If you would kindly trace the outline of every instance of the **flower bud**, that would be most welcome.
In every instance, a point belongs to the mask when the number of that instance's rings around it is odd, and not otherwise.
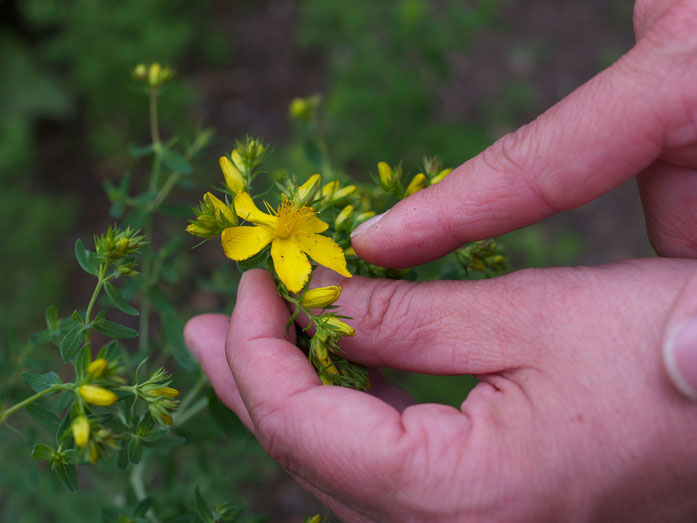
[[[118,397],[111,391],[99,386],[91,385],[88,384],[80,386],[79,393],[82,399],[87,403],[99,406],[108,406],[114,403],[118,400]]]
[[[353,205],[348,205],[338,214],[335,220],[335,228],[338,229],[353,215],[355,209]]]
[[[452,169],[443,169],[435,176],[431,179],[431,185],[437,184],[441,181],[448,175],[452,172]]]
[[[148,73],[146,65],[144,63],[140,63],[133,68],[132,74],[135,79],[139,81],[145,81],[147,77]]]
[[[362,213],[361,213],[357,216],[355,220],[356,224],[358,224],[362,223],[375,216],[377,214],[373,211],[366,211]]]
[[[327,353],[324,358],[318,358],[318,360],[321,364],[323,369],[328,373],[337,375],[340,374],[338,370]]]
[[[344,198],[349,196],[355,193],[357,189],[355,185],[349,185],[334,192],[330,197],[331,201],[337,201]]]
[[[177,389],[170,387],[161,387],[161,388],[150,390],[149,394],[153,396],[157,396],[169,398],[176,398],[179,396],[179,392]]]
[[[404,194],[405,198],[421,190],[426,186],[427,180],[426,176],[422,173],[418,173],[420,174],[415,175],[407,187]]]
[[[224,176],[226,185],[234,195],[244,191],[246,184],[244,178],[236,166],[226,157],[222,156],[219,160],[220,166]]]
[[[336,301],[340,295],[341,291],[341,286],[328,286],[308,290],[304,295],[301,305],[307,308],[324,308],[330,305]]]
[[[91,464],[95,464],[99,461],[100,457],[99,447],[93,442],[91,441],[89,442],[88,451],[88,458]]]
[[[310,343],[310,347],[312,351],[318,360],[322,361],[328,359],[328,351],[326,345],[326,336],[324,340],[319,337],[320,336],[314,335]]]
[[[148,72],[148,82],[151,87],[159,87],[159,81],[161,70],[161,65],[156,62],[151,64]]]
[[[108,367],[108,363],[106,359],[102,358],[98,358],[89,364],[87,368],[87,376],[92,380],[98,379],[104,376],[106,372]]]
[[[323,186],[321,193],[321,197],[326,197],[331,195],[337,191],[339,187],[339,182],[335,180],[330,182],[329,182]]]
[[[245,164],[240,154],[237,149],[234,149],[231,153],[231,158],[234,165],[237,169],[237,170],[241,172],[246,171]]]
[[[355,336],[355,329],[339,318],[333,316],[329,316],[324,318],[326,324],[333,328],[332,330],[342,336]]]
[[[86,416],[82,415],[76,418],[72,423],[71,427],[74,441],[79,448],[84,448],[87,444],[89,440],[90,432],[90,425],[89,421]]]
[[[313,200],[315,195],[321,183],[321,178],[320,174],[314,174],[303,184],[299,187],[296,194],[298,202],[305,203]]]
[[[237,217],[231,206],[224,203],[214,195],[209,192],[204,195],[204,200],[207,199],[209,204],[214,208],[215,212],[216,222],[224,228],[237,225],[238,222]]]
[[[380,181],[383,188],[387,190],[390,186],[392,182],[393,174],[392,168],[386,162],[382,161],[377,164],[379,175]]]

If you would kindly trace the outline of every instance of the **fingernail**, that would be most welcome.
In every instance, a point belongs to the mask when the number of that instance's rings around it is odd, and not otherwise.
[[[674,383],[683,394],[692,399],[697,400],[697,321],[689,321],[675,327],[669,336],[664,346],[664,359],[667,370]]]
[[[384,215],[385,217],[386,211],[385,213],[379,214],[371,218],[357,227],[351,232],[350,236],[353,240],[355,238],[364,232],[369,228],[375,225]]]

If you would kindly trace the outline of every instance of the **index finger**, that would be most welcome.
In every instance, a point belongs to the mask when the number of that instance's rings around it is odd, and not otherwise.
[[[375,498],[376,489],[391,490],[405,472],[405,462],[428,451],[420,447],[419,435],[423,436],[423,425],[439,426],[439,434],[427,442],[431,447],[441,439],[450,441],[454,432],[466,436],[469,423],[467,417],[455,408],[440,406],[418,406],[406,408],[403,415],[376,397],[350,389],[322,385],[305,355],[285,338],[285,325],[289,315],[284,302],[277,294],[271,277],[265,270],[246,271],[240,286],[237,301],[226,343],[227,359],[244,404],[251,417],[256,435],[269,454],[290,472],[302,478],[331,495],[336,493],[342,499],[364,502]]]

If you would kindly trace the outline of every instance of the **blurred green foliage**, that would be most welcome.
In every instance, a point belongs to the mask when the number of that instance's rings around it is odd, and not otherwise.
[[[380,159],[396,163],[401,157],[407,163],[418,164],[424,154],[439,154],[446,164],[457,164],[479,152],[489,144],[490,139],[475,122],[465,123],[438,119],[434,113],[439,89],[448,79],[451,71],[449,60],[453,53],[466,49],[475,34],[490,25],[501,0],[483,0],[465,3],[455,0],[435,3],[424,0],[402,0],[391,2],[356,2],[349,8],[340,0],[302,0],[300,4],[300,21],[297,33],[300,45],[320,51],[325,54],[329,88],[325,94],[326,138],[333,147],[336,163],[340,165],[352,164],[372,170]]]

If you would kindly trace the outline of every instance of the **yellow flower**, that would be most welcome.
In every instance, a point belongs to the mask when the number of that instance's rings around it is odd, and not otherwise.
[[[259,210],[247,192],[241,192],[235,198],[234,204],[238,217],[255,225],[226,228],[222,234],[222,244],[226,255],[233,260],[241,261],[256,255],[271,242],[271,254],[277,275],[291,292],[299,292],[304,286],[311,272],[311,267],[307,255],[317,262],[347,277],[352,277],[347,269],[342,249],[330,238],[319,234],[327,229],[328,225],[316,217],[314,209],[304,205],[297,205],[292,201],[284,199],[275,212],[267,205],[272,214],[268,214]]]
[[[392,181],[393,176],[393,172],[390,166],[386,162],[382,161],[377,164],[380,179],[381,183],[384,188],[389,188]]]
[[[308,202],[312,200],[321,182],[321,178],[320,174],[314,174],[303,184],[298,188],[296,197],[299,202]]]
[[[237,167],[227,157],[223,156],[219,160],[220,166],[224,176],[226,185],[234,195],[242,192],[245,188],[245,180]]]
[[[82,385],[79,389],[79,393],[83,400],[88,403],[99,406],[108,406],[117,401],[118,397],[113,392],[101,387],[93,385]]]
[[[407,187],[404,194],[405,198],[421,190],[426,186],[427,180],[426,176],[422,173],[418,173],[420,174],[415,175]]]
[[[327,287],[321,287],[309,290],[305,293],[301,304],[307,308],[324,308],[332,304],[339,298],[341,291],[341,286],[329,286]]]
[[[329,201],[336,201],[348,196],[352,195],[357,189],[355,185],[349,185],[340,189],[340,182],[335,180],[324,185],[321,192],[321,195],[323,198],[328,197]]]
[[[340,228],[353,214],[355,209],[353,205],[348,205],[339,213],[335,220],[335,228]]]
[[[89,440],[90,432],[90,424],[86,416],[83,415],[76,418],[73,422],[71,427],[74,441],[79,448],[84,448],[87,444]]]
[[[108,363],[106,359],[102,358],[98,358],[89,364],[87,368],[87,374],[90,379],[98,379],[102,377],[106,372],[108,367]]]

